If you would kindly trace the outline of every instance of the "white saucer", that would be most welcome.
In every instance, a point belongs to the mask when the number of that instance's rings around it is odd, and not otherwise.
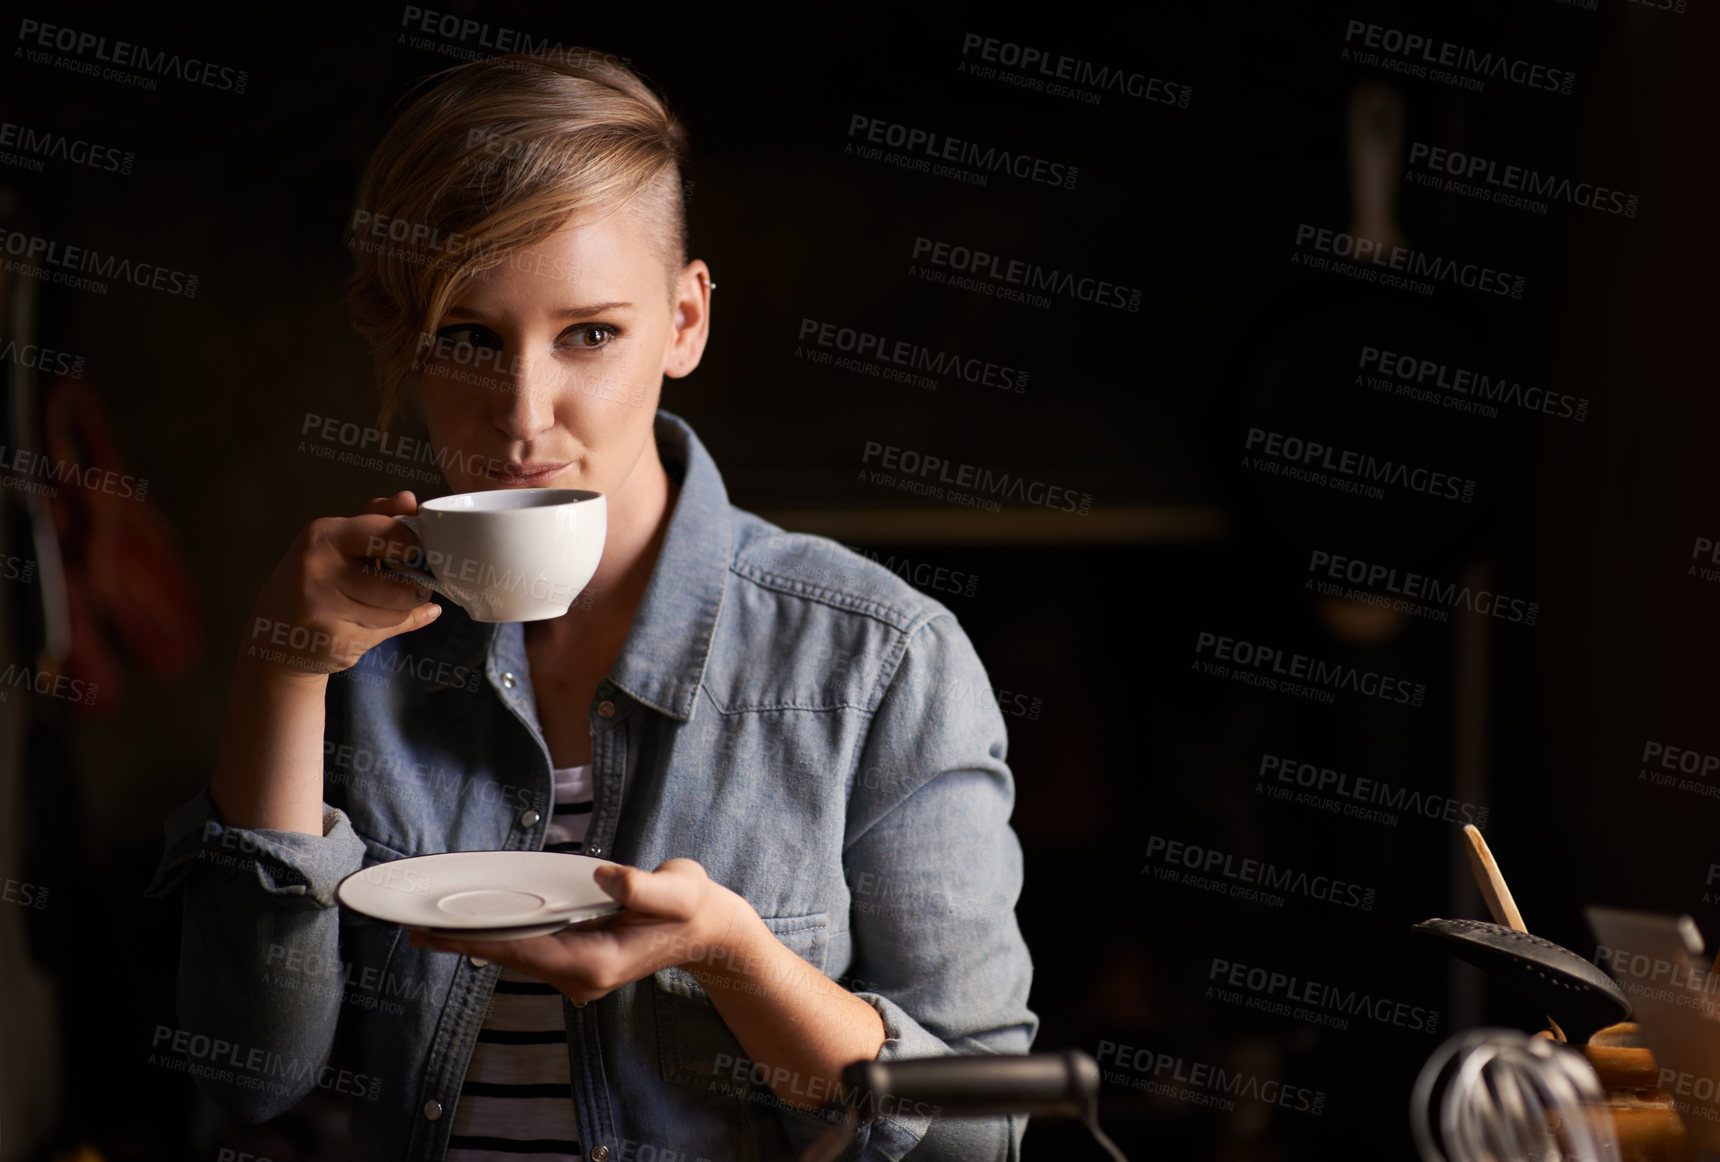
[[[608,910],[596,916],[581,915],[566,921],[558,921],[537,925],[484,929],[458,929],[410,927],[408,931],[423,932],[432,936],[464,941],[507,941],[525,939],[598,924],[602,921],[626,910],[621,906],[613,903]]]
[[[625,910],[595,883],[594,872],[611,861],[569,853],[520,851],[445,852],[378,863],[345,877],[336,888],[338,902],[370,918],[453,938],[476,940],[511,940],[546,934]]]

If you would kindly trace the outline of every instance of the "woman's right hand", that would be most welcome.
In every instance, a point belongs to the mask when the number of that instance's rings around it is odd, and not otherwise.
[[[404,561],[419,544],[414,533],[392,517],[416,513],[418,504],[412,492],[404,491],[387,498],[374,498],[359,517],[315,519],[301,531],[259,593],[241,660],[258,664],[272,678],[318,681],[355,665],[368,650],[388,638],[426,626],[441,613],[426,589],[408,577],[378,565],[377,558]]]

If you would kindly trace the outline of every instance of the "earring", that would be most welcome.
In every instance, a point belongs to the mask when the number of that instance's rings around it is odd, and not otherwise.
[[[701,272],[698,276],[702,282],[706,283],[709,289],[713,291],[717,288],[717,284],[712,280],[708,279],[706,275]]]

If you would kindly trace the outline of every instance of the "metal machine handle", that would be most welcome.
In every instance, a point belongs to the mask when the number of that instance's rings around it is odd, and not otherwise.
[[[1101,1075],[1095,1059],[1083,1052],[1071,1050],[1055,1054],[1005,1055],[963,1055],[854,1063],[844,1071],[843,1088],[848,1104],[845,1123],[826,1132],[803,1156],[802,1162],[834,1162],[847,1147],[862,1120],[905,1113],[946,1117],[978,1117],[1023,1114],[1032,1116],[1082,1119],[1114,1162],[1127,1160],[1099,1128],[1096,1114]]]

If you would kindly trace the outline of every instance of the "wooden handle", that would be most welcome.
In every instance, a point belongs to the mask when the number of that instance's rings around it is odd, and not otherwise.
[[[1526,926],[1493,856],[1480,832],[1472,823],[1463,827],[1471,867],[1482,895],[1495,922],[1521,932],[1527,932]]]
[[[1646,1051],[1641,1035],[1639,1023],[1631,1022],[1621,1022],[1598,1030],[1589,1037],[1587,1046],[1597,1049],[1628,1049]]]
[[[1604,1087],[1610,1090],[1631,1089],[1649,1091],[1658,1089],[1660,1084],[1659,1070],[1652,1052],[1644,1048],[1620,1048],[1596,1045],[1592,1042],[1579,1048],[1599,1076]]]

